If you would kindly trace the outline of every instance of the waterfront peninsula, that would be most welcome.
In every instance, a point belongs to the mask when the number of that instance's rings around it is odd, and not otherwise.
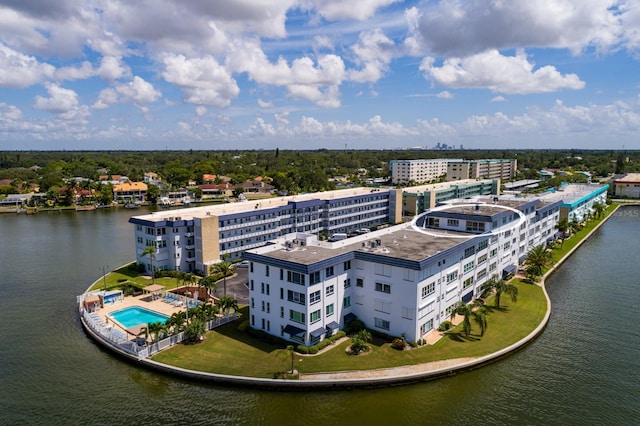
[[[549,314],[549,305],[542,286],[524,282],[519,275],[510,281],[518,288],[517,303],[503,295],[500,309],[492,309],[488,317],[488,325],[482,337],[476,325],[466,337],[460,325],[445,333],[436,342],[401,351],[391,348],[392,341],[376,338],[370,345],[371,351],[357,357],[345,354],[351,339],[339,340],[316,355],[304,355],[293,352],[294,373],[290,375],[291,352],[281,345],[275,345],[240,330],[241,320],[220,327],[208,333],[203,342],[193,345],[177,345],[158,353],[149,359],[139,360],[143,365],[163,371],[171,371],[185,377],[217,383],[245,384],[256,386],[340,387],[339,382],[347,387],[364,386],[379,386],[393,383],[423,380],[450,374],[458,369],[474,368],[519,347],[535,337],[544,328]],[[600,218],[594,217],[568,239],[552,246],[550,251],[556,264],[571,254],[605,219],[617,206],[609,206]],[[240,318],[248,318],[248,307],[241,307]],[[485,301],[490,309],[495,303],[491,297]],[[544,272],[551,271],[556,267],[549,265]],[[175,279],[166,285],[175,287]]]

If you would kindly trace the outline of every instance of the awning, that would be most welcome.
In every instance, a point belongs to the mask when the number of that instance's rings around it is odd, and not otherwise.
[[[329,330],[331,330],[339,328],[339,324],[337,322],[333,321],[326,325],[326,328]]]
[[[352,313],[349,313],[345,315],[344,318],[345,323],[347,323],[353,321],[353,320],[357,319],[357,317],[356,315]]]
[[[310,335],[315,338],[318,338],[325,334],[327,332],[325,328],[323,327],[321,327],[311,332]]]
[[[517,266],[512,264],[507,266],[503,269],[503,273],[506,274],[511,274],[516,272],[517,270]]]
[[[165,288],[164,286],[156,284],[152,284],[143,288],[144,291],[149,292],[154,292],[162,290],[166,289]]]
[[[289,325],[286,325],[283,331],[288,334],[292,336],[297,336],[305,334],[305,330],[288,324]]]

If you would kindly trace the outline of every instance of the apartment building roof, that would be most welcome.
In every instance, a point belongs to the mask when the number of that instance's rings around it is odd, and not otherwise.
[[[616,184],[636,184],[640,183],[640,173],[628,173],[621,177],[614,180],[615,185]]]
[[[374,259],[378,262],[385,263],[411,262],[417,266],[418,262],[436,255],[468,240],[460,237],[467,236],[471,239],[478,236],[470,234],[452,231],[436,231],[438,236],[431,232],[427,234],[414,230],[407,224],[402,224],[332,243],[314,240],[303,244],[295,244],[290,240],[281,239],[274,244],[250,250],[245,253],[250,260],[250,254],[263,255],[273,260],[309,266],[323,263],[328,260],[344,255],[356,256],[365,259]]]
[[[368,188],[360,187],[355,188],[298,195],[268,198],[257,201],[249,201],[197,207],[154,212],[146,215],[135,216],[136,219],[154,222],[158,222],[166,220],[173,217],[179,217],[183,220],[190,220],[194,218],[200,218],[208,216],[219,216],[243,213],[251,211],[267,210],[284,206],[291,202],[299,203],[317,200],[327,200],[340,199],[367,195],[372,193],[388,191],[375,188]]]

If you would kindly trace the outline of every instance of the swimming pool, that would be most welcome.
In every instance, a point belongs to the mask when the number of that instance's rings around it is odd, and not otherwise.
[[[118,311],[112,312],[109,316],[126,328],[128,328],[143,324],[147,324],[157,322],[165,323],[169,316],[141,307],[133,306]]]

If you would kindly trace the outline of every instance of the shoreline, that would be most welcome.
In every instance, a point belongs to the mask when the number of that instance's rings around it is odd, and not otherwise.
[[[570,250],[545,273],[538,284],[542,289],[547,302],[547,309],[543,318],[536,328],[522,339],[502,349],[487,355],[471,358],[457,358],[406,366],[358,371],[345,371],[325,373],[313,373],[301,374],[299,380],[273,379],[217,374],[181,368],[157,362],[150,359],[141,359],[119,349],[95,333],[86,323],[82,315],[79,315],[81,324],[86,334],[104,348],[129,361],[161,373],[180,378],[209,384],[246,387],[274,390],[342,390],[358,388],[375,388],[429,381],[475,369],[499,360],[523,348],[537,338],[547,326],[551,311],[551,302],[546,289],[546,279],[554,273],[586,241],[623,206],[640,205],[640,202],[619,204]],[[95,281],[87,290],[93,286]]]

